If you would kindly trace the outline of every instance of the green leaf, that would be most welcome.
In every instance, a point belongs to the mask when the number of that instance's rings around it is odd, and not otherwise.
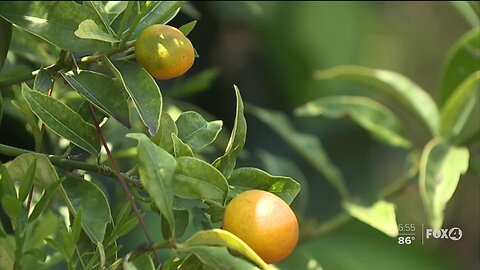
[[[4,63],[7,56],[8,50],[9,50],[12,33],[12,24],[0,17],[0,35],[1,39],[0,44],[0,71],[2,68]]]
[[[214,67],[215,68],[208,68],[188,77],[181,77],[175,80],[173,87],[169,90],[169,96],[176,97],[182,97],[189,96],[208,90],[212,84],[214,80],[218,77],[219,73],[219,69]]]
[[[445,60],[440,90],[440,106],[443,107],[446,103],[450,96],[459,85],[471,74],[479,69],[478,63],[480,60],[480,55],[478,52],[480,49],[480,27],[476,27],[465,34],[455,43],[449,51]]]
[[[256,270],[260,269],[245,260],[241,258],[236,257],[229,253],[227,249],[223,247],[205,246],[194,246],[196,247],[189,248],[189,252],[194,253],[204,265],[201,269],[207,269],[230,270]],[[273,269],[271,268],[262,268],[265,269]]]
[[[288,176],[294,179],[299,182],[301,188],[299,192],[291,206],[297,213],[301,214],[305,214],[306,208],[308,207],[309,191],[309,184],[305,176],[298,166],[292,161],[286,158],[276,155],[270,153],[265,151],[259,151],[258,156],[261,161],[263,165],[265,170],[272,174],[279,175]]]
[[[193,151],[192,150],[189,145],[184,143],[183,141],[179,139],[175,133],[172,133],[171,135],[173,142],[174,154],[176,158],[184,156],[190,157],[194,157]]]
[[[219,120],[208,122],[198,113],[193,111],[188,111],[180,114],[179,118],[175,121],[178,129],[178,136],[182,141],[191,146],[191,147],[195,152],[206,146],[214,142],[222,128],[223,122]]]
[[[244,106],[243,101],[240,94],[240,91],[236,85],[234,85],[234,89],[236,94],[237,101],[236,106],[236,115],[232,132],[224,154],[224,155],[216,159],[212,164],[219,170],[228,178],[235,167],[237,157],[243,148],[245,143],[247,131],[247,126],[246,121],[244,115]]]
[[[109,18],[111,22],[113,22],[115,18],[119,15],[123,13],[128,4],[128,2],[124,1],[109,1],[105,3],[105,9],[109,15]]]
[[[299,183],[289,177],[279,176],[273,176],[259,169],[255,168],[246,167],[234,170],[231,175],[228,179],[229,184],[244,189],[258,189],[268,191],[277,195],[290,205],[299,192],[301,188]]]
[[[3,114],[3,101],[1,93],[0,96],[0,125],[2,120]]]
[[[25,247],[28,247],[28,249],[39,248],[43,246],[43,242],[47,237],[52,236],[56,233],[59,225],[60,217],[56,215],[51,211],[47,211],[47,212],[43,214],[41,219],[37,220],[32,226],[29,226],[29,228],[33,228],[30,234],[28,234],[25,240]]]
[[[4,238],[0,237],[0,265],[6,269],[12,269],[14,268],[15,258],[15,242],[14,237],[10,237]]]
[[[470,25],[472,27],[476,27],[480,25],[480,21],[478,11],[479,8],[478,3],[476,3],[472,1],[450,1],[450,2],[464,18]]]
[[[77,4],[72,1],[59,1],[55,2],[39,1],[31,1],[27,2],[21,1],[12,1],[7,3],[2,1],[0,4],[0,16],[21,28],[65,50],[80,53],[103,51],[111,48],[110,44],[94,40],[89,40],[78,38],[74,33],[80,23],[85,20],[95,18],[94,12],[85,6]]]
[[[138,157],[139,171],[141,181],[147,191],[162,214],[167,220],[174,235],[175,221],[173,211],[174,193],[173,182],[172,184],[173,177],[177,163],[174,158],[167,152],[153,143],[146,135],[139,133],[127,134],[128,137],[138,139],[138,148],[137,153]]]
[[[131,40],[136,39],[145,28],[153,24],[165,24],[175,17],[183,3],[182,1],[160,1],[158,2],[154,2],[152,6],[146,16],[141,19],[139,23],[136,27],[133,33],[130,37]]]
[[[113,30],[110,26],[111,21],[109,17],[109,15],[102,1],[87,1],[83,3],[88,6],[93,10],[94,10],[100,20],[103,24],[104,28],[107,29],[108,33],[112,36],[116,36]]]
[[[48,127],[54,132],[60,136],[70,141],[93,155],[98,155],[100,146],[100,142],[95,127],[81,118],[81,116],[66,105],[54,98],[35,91],[31,91],[26,84],[22,84],[22,93],[25,99],[32,110],[43,122]]]
[[[39,37],[32,34],[18,27],[12,27],[12,37],[16,37],[11,40],[10,51],[21,58],[25,58],[32,62],[40,67],[44,67],[55,64],[60,53],[61,49],[47,42]],[[18,76],[27,72],[31,72],[32,67],[27,67],[22,73],[18,74],[13,73],[12,75],[16,75]],[[5,70],[5,72],[10,71],[10,70]],[[1,74],[5,76],[5,73]]]
[[[133,101],[142,121],[148,129],[151,135],[156,134],[159,128],[160,120],[162,112],[162,103],[163,105],[162,96],[160,90],[154,79],[148,73],[145,69],[136,63],[124,61],[119,61],[114,63],[116,68],[120,71],[122,78],[122,82],[127,92]]]
[[[87,70],[83,70],[76,74],[71,72],[67,73],[59,72],[69,85],[97,107],[107,114],[118,120],[121,124],[128,128],[131,128],[129,118],[130,118],[128,105],[125,99],[122,90],[123,86],[109,77],[103,74]]]
[[[315,72],[315,78],[321,80],[332,79],[337,78],[349,80],[367,86],[370,90],[387,95],[410,111],[422,120],[429,129],[432,135],[437,135],[439,132],[439,114],[438,109],[434,101],[428,93],[419,86],[404,76],[395,72],[358,66],[344,65],[346,66],[339,66],[329,69]]]
[[[192,214],[192,222],[194,227],[200,230],[209,230],[214,228],[211,222],[211,220],[206,211],[204,212],[201,208],[197,207],[195,207],[190,210]]]
[[[239,238],[233,234],[227,231],[220,229],[211,229],[213,230],[202,231],[198,232],[185,242],[184,245],[186,249],[195,252],[195,254],[200,255],[193,249],[205,246],[221,246],[229,248],[229,249],[237,252],[247,258],[260,268],[263,269],[270,269],[269,265],[264,262],[248,245]],[[228,257],[233,257],[229,253]],[[202,260],[202,256],[198,256]],[[224,269],[223,267],[218,269]]]
[[[148,254],[144,254],[135,258],[131,261],[127,260],[124,260],[122,269],[127,270],[155,270],[155,267],[152,259]]]
[[[71,231],[73,243],[76,244],[79,239],[81,231],[82,209],[79,209],[74,219],[73,223],[71,227]]]
[[[2,207],[7,215],[12,219],[19,217],[22,211],[22,205],[20,201],[13,195],[9,194],[5,194],[1,199],[1,201]]]
[[[226,198],[228,191],[228,184],[224,176],[215,168],[206,162],[202,161],[202,160],[190,157],[181,157],[177,159],[177,167],[174,178],[174,187],[176,196],[187,199],[193,199],[210,200],[218,203],[223,204]]]
[[[85,39],[96,40],[115,43],[120,41],[114,37],[110,34],[105,32],[101,29],[99,27],[96,23],[96,22],[90,19],[86,20],[82,21],[78,26],[77,30],[74,32],[75,36],[80,37],[78,38]]]
[[[374,137],[387,144],[394,146],[407,148],[411,147],[411,142],[407,139],[402,125],[399,119],[389,109],[372,99],[364,97],[346,96],[329,96],[331,97],[320,98],[314,101],[309,102],[295,110],[296,114],[300,116],[313,116],[322,115],[331,118],[341,118],[347,116],[355,122],[370,132]]]
[[[174,152],[174,146],[173,137],[172,139],[173,134],[177,135],[178,134],[178,130],[176,125],[174,121],[169,114],[165,113],[161,115],[161,117],[159,130],[157,132],[151,139],[154,143],[158,145],[168,152],[173,154]]]
[[[39,122],[37,118],[29,106],[22,94],[21,91],[15,91],[15,100],[11,101],[14,106],[18,108],[21,113],[22,113],[23,117],[30,128],[30,132],[32,135],[36,146],[37,145],[41,145],[42,143],[42,136],[39,125]]]
[[[169,225],[167,220],[162,216],[161,223],[162,232],[164,239],[178,239],[184,234],[189,222],[189,212],[186,210],[174,210],[175,226],[175,235],[173,238],[171,235],[172,230]]]
[[[32,164],[36,163],[35,168],[34,183],[38,186],[44,188],[48,187],[52,183],[58,180],[58,176],[53,166],[45,155],[36,153],[27,153],[16,157],[9,165],[7,168],[10,175],[13,181],[23,183],[28,176],[28,171]]]
[[[190,22],[186,24],[185,24],[178,28],[182,33],[186,36],[192,31],[197,23],[197,20],[194,20]]]
[[[112,222],[112,219],[107,198],[101,189],[93,183],[80,178],[67,177],[62,186],[65,191],[67,203],[71,212],[76,216],[81,209],[82,215],[81,219],[82,223],[82,227],[93,243],[102,242],[104,238],[107,224],[108,223]]]
[[[10,175],[10,174],[5,166],[0,162],[1,187],[0,191],[0,195],[3,195],[1,196],[8,194],[17,197],[17,193],[15,187],[14,181]]]
[[[53,86],[51,77],[48,74],[45,70],[44,68],[41,68],[36,76],[34,80],[33,90],[38,91],[43,93],[47,93],[52,87]]]
[[[247,108],[251,114],[255,116],[271,128],[299,154],[315,168],[319,172],[325,176],[328,181],[332,184],[343,197],[348,197],[349,193],[344,183],[340,171],[333,165],[319,140],[314,136],[302,133],[296,131],[292,123],[283,113],[271,111],[250,105]]]
[[[202,263],[195,254],[191,254],[184,259],[178,267],[179,268],[175,267],[174,269],[183,270],[202,270]]]
[[[353,203],[349,202],[344,202],[343,206],[350,215],[363,222],[386,234],[391,237],[397,237],[399,232],[398,231],[395,212],[395,208],[394,204],[384,201],[379,201],[369,207],[367,207]]]
[[[29,167],[25,175],[26,176],[21,183],[19,187],[18,197],[20,202],[24,202],[33,186],[33,183],[35,178],[35,174],[37,162],[32,162]]]
[[[45,190],[43,194],[40,199],[35,205],[32,212],[28,218],[29,223],[30,222],[34,220],[38,217],[39,217],[42,212],[48,204],[51,198],[55,193],[57,189],[63,181],[63,177],[62,179],[56,181],[50,184]]]
[[[474,108],[475,104],[478,104],[480,95],[480,71],[477,71],[464,80],[451,95],[442,108],[441,113],[441,134],[447,138],[457,137],[463,129],[468,119]]]
[[[114,238],[117,239],[133,230],[138,224],[138,219],[135,215],[131,215],[126,221],[121,224],[116,224],[115,233],[115,234]],[[131,209],[130,205],[129,204],[129,209]]]
[[[419,184],[421,197],[431,225],[433,229],[440,229],[442,226],[446,205],[453,195],[458,184],[461,175],[467,171],[469,162],[469,152],[467,148],[463,147],[455,147],[447,144],[437,139],[434,139],[425,146],[420,163]]]

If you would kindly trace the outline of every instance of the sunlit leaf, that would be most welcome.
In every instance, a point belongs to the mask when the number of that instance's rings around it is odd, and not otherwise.
[[[36,153],[26,153],[18,156],[9,164],[7,168],[10,175],[13,181],[21,183],[27,178],[27,173],[32,164],[36,162],[34,180],[35,185],[45,188],[54,182],[58,180],[58,176],[53,166],[47,157],[44,155]]]
[[[109,43],[93,40],[82,39],[77,37],[74,33],[80,23],[85,20],[95,18],[94,12],[88,8],[72,1],[60,1],[56,2],[44,1],[13,1],[9,2],[0,2],[0,16],[21,28],[65,50],[80,53],[100,51],[112,48]]]
[[[259,169],[250,167],[245,167],[234,170],[231,175],[228,179],[229,184],[235,186],[236,188],[251,189],[258,189],[268,191],[276,194],[277,195],[289,204],[294,200],[300,190],[300,184],[291,178],[282,176],[274,176],[267,173]]]
[[[206,246],[196,246],[188,249],[188,251],[194,253],[205,266],[201,269],[219,269],[242,270],[258,270],[259,268],[245,260],[231,255],[228,250],[224,247]],[[266,267],[262,269],[267,269]]]
[[[74,32],[75,36],[76,36],[83,39],[98,40],[108,42],[120,42],[116,38],[100,29],[96,22],[90,19],[88,19],[83,21],[78,25],[78,29]]]
[[[345,202],[343,205],[347,212],[354,217],[363,222],[383,232],[391,237],[395,237],[398,235],[398,231],[395,212],[395,208],[394,204],[384,201],[379,201],[369,207],[367,207],[353,203],[349,202]]]
[[[186,24],[185,24],[178,28],[182,33],[186,36],[193,30],[197,22],[197,20],[194,20],[190,22]]]
[[[425,146],[420,163],[419,184],[421,197],[429,218],[430,224],[434,230],[442,227],[444,216],[444,211],[448,202],[454,194],[461,175],[467,171],[469,163],[469,152],[467,148],[461,147],[455,147],[447,144],[437,139],[434,139]]]
[[[270,269],[269,265],[264,262],[248,245],[239,238],[233,234],[227,231],[220,229],[211,229],[213,230],[199,231],[184,243],[187,250],[191,250],[195,252],[195,254],[200,255],[193,248],[205,246],[220,246],[227,247],[232,250],[237,252],[244,256],[253,262],[261,269]],[[201,255],[199,259],[202,259]]]
[[[152,259],[148,254],[144,254],[142,255],[137,257],[130,261],[131,260],[124,260],[123,265],[123,269],[126,270],[155,270],[155,267]]]

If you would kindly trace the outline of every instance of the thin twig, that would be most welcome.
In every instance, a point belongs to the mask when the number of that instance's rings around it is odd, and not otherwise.
[[[106,51],[101,54],[82,57],[78,63],[84,64],[93,62],[97,62],[101,60],[102,55],[106,55],[109,56],[113,54],[125,51],[131,47],[135,46],[135,40],[127,42],[122,46],[115,47],[110,50]],[[3,80],[0,80],[0,90],[7,89],[6,86],[8,86],[28,81],[34,79],[37,74],[39,73],[42,68],[36,70],[15,76],[16,77],[7,78]],[[59,62],[54,64],[43,69],[48,73],[54,73],[59,71],[63,69],[68,69],[70,70],[74,63]],[[75,60],[78,61],[78,59]]]
[[[97,130],[103,146],[107,153],[107,155],[111,162],[114,170],[126,195],[132,206],[132,208],[138,220],[147,239],[148,245],[151,246],[153,245],[153,239],[152,239],[142,216],[138,207],[137,206],[131,191],[126,182],[123,176],[120,172],[119,168],[111,153],[106,141],[105,137],[99,124],[96,119],[94,110],[92,105],[88,102],[88,106],[94,123]],[[156,251],[153,249],[153,253],[158,264],[161,265],[161,261]]]
[[[118,178],[111,167],[104,165],[97,165],[69,159],[69,157],[60,156],[37,153],[43,155],[48,158],[51,163],[56,166],[61,167],[68,170],[75,169],[93,172],[97,173],[113,178],[118,179]],[[0,144],[0,153],[7,156],[11,156],[15,157],[24,154],[32,153],[36,153],[36,152],[2,144]],[[133,177],[130,177],[123,174],[123,178],[127,180],[128,185],[143,189],[143,187],[139,180]]]

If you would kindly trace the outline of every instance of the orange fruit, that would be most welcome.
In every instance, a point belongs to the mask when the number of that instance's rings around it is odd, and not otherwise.
[[[299,232],[297,218],[287,203],[277,196],[269,192],[261,190],[250,190],[244,192],[233,198],[227,206],[225,210],[223,222],[223,229],[235,234],[247,244],[267,263],[275,263],[287,257],[294,249],[298,240]]]
[[[161,80],[171,79],[179,76],[185,73],[193,64],[195,56],[194,49],[189,39],[180,31],[176,28],[171,26],[160,24],[155,24],[144,29],[140,34],[136,41],[135,48],[135,54],[137,62],[141,65],[154,77]]]

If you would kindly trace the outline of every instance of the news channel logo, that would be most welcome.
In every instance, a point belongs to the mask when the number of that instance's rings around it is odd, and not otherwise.
[[[460,240],[463,236],[463,231],[458,227],[435,229],[429,228],[422,224],[421,227],[421,240],[422,246],[426,241],[435,240],[441,240],[456,241]],[[398,228],[399,234],[397,238],[397,243],[400,245],[409,245],[413,243],[417,239],[417,232],[415,224],[398,224]]]

